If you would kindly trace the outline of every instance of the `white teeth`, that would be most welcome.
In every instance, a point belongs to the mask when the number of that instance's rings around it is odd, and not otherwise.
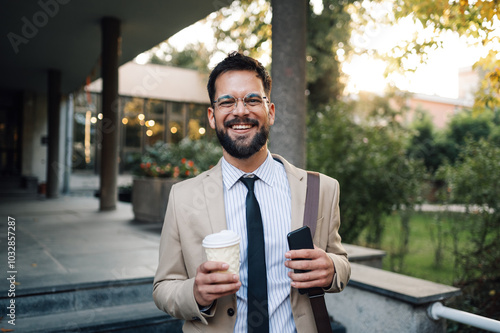
[[[248,129],[252,127],[251,125],[247,125],[241,124],[239,125],[234,125],[232,128],[236,130],[239,130]]]

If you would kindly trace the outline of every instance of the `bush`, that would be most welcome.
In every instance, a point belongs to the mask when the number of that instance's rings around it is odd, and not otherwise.
[[[490,141],[480,139],[479,141],[465,140],[464,149],[454,166],[446,165],[439,169],[437,175],[446,182],[447,186],[443,196],[448,203],[457,203],[465,205],[467,217],[463,224],[456,227],[457,231],[454,236],[456,241],[459,228],[468,230],[467,247],[454,246],[454,254],[457,259],[455,265],[461,276],[456,285],[462,288],[463,296],[457,300],[457,305],[464,310],[500,320],[500,298],[497,293],[500,289],[500,248],[497,243],[500,236],[500,148]]]
[[[140,161],[136,165],[133,171],[135,175],[166,178],[187,178],[198,175],[201,171],[207,170],[216,164],[222,155],[222,148],[218,145],[214,143],[201,140],[193,141],[187,138],[176,144],[167,144],[160,142],[155,143],[154,145],[146,148],[146,153],[141,156]]]
[[[454,164],[463,148],[467,139],[471,139],[477,141],[482,138],[487,139],[491,138],[493,142],[500,143],[500,128],[496,125],[499,121],[498,117],[487,111],[477,114],[467,110],[462,111],[451,118],[450,122],[445,130],[439,131],[435,130],[431,119],[424,110],[419,110],[416,119],[411,126],[413,133],[408,145],[407,152],[410,157],[423,160],[428,171],[432,176],[440,166],[447,162]]]
[[[377,124],[363,124],[355,121],[353,116],[353,105],[338,103],[334,105],[328,105],[311,116],[308,128],[308,168],[324,173],[337,179],[341,187],[340,200],[342,228],[341,234],[345,242],[354,242],[365,228],[369,229],[367,241],[372,245],[379,245],[383,230],[382,217],[397,208],[411,207],[419,201],[418,192],[424,169],[423,165],[407,157],[405,147],[406,136],[401,128],[393,122],[377,122]]]

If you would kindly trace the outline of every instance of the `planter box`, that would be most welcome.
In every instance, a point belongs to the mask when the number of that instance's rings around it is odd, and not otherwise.
[[[145,178],[136,178],[133,180],[132,197],[132,203],[134,215],[136,220],[146,222],[163,223],[169,195],[172,185],[180,181],[179,179],[161,178]]]

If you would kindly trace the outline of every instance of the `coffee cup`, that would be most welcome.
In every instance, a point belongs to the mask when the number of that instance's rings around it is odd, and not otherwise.
[[[224,262],[229,265],[228,273],[239,274],[240,258],[240,250],[239,246],[240,242],[240,236],[234,232],[229,230],[223,230],[220,232],[208,235],[203,239],[202,246],[204,247],[206,255],[208,261],[215,261]]]

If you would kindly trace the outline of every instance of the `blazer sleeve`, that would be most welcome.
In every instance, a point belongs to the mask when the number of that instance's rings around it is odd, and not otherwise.
[[[327,236],[326,247],[325,251],[334,263],[335,273],[331,286],[324,291],[329,292],[339,292],[343,290],[347,284],[350,278],[351,270],[350,264],[348,260],[347,253],[341,243],[341,237],[339,233],[340,223],[340,209],[339,205],[340,191],[338,180],[322,175],[320,182],[322,184],[320,197],[322,201],[322,208],[324,220],[321,222],[327,224],[321,228]]]
[[[176,186],[174,185],[170,193],[166,214],[162,231],[159,249],[159,264],[155,275],[153,289],[153,298],[156,305],[159,309],[177,318],[187,320],[195,320],[207,324],[207,322],[205,318],[206,314],[202,314],[196,302],[193,291],[194,281],[194,276],[189,276],[184,259],[180,239],[178,214],[176,212],[176,197],[175,192]]]

